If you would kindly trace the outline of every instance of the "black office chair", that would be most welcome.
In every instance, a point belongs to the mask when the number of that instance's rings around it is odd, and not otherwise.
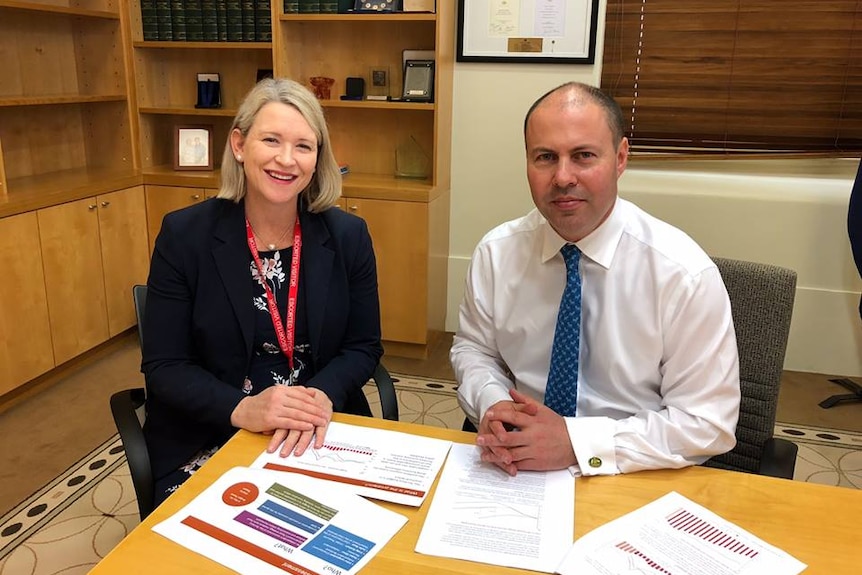
[[[739,420],[736,431],[737,445],[732,451],[710,459],[703,465],[789,479],[793,478],[798,447],[790,441],[773,437],[779,390],[795,295],[796,271],[771,265],[713,257],[728,291],[736,334],[739,357],[741,400]]]
[[[118,391],[112,395],[110,401],[112,414],[124,447],[138,503],[140,515],[142,521],[154,510],[154,480],[142,426],[146,416],[146,393],[144,388],[134,388]],[[379,393],[383,418],[398,421],[398,406],[393,381],[383,364],[379,362],[372,376]],[[133,298],[138,326],[139,342],[144,343],[143,320],[146,301],[147,289],[146,285],[134,285],[133,290]]]

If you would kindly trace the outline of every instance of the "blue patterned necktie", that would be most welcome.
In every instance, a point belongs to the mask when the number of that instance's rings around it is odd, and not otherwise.
[[[561,416],[572,417],[576,414],[580,337],[581,303],[581,281],[579,269],[580,250],[574,244],[567,244],[561,248],[567,270],[567,278],[559,309],[552,349],[549,373],[546,389],[544,403]]]

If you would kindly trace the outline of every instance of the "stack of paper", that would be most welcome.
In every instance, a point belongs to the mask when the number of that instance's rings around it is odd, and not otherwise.
[[[278,453],[269,454],[264,452],[253,462],[252,467],[299,473],[351,486],[357,494],[386,501],[419,507],[432,486],[452,444],[447,441],[404,433],[332,422],[329,426],[324,444],[320,449],[308,449],[300,457],[281,458]]]
[[[405,517],[366,500],[345,489],[309,477],[266,470],[237,467],[230,470],[175,515],[155,526],[153,530],[186,547],[238,572],[259,575],[293,573],[341,573],[345,575],[357,573],[395,534],[407,522]]]
[[[281,458],[278,454],[262,453],[250,468],[237,467],[228,472],[176,514],[153,528],[156,532],[241,573],[255,574],[314,573],[337,573],[348,575],[358,572],[406,522],[405,517],[364,499],[361,495],[418,507],[430,490],[452,442],[395,432],[334,423],[329,426],[324,445],[319,449],[309,449],[300,457]]]
[[[806,565],[677,493],[671,492],[648,505],[594,530],[579,539],[571,548],[556,571],[562,575],[617,575],[639,573],[686,575],[796,575],[805,569]]]
[[[573,542],[574,478],[568,470],[544,472],[520,472],[513,478],[494,465],[480,462],[480,447],[455,443],[451,449],[415,550],[420,553],[552,573]]]

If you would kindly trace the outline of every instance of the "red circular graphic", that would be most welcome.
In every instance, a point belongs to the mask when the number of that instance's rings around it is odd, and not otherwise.
[[[257,486],[249,482],[240,482],[228,487],[223,494],[222,499],[224,503],[230,506],[244,506],[254,501],[259,496],[259,490]]]

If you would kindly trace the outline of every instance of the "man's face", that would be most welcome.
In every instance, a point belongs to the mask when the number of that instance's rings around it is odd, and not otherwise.
[[[560,236],[570,242],[577,242],[597,228],[609,215],[617,196],[617,181],[627,165],[628,143],[625,138],[616,147],[604,112],[601,107],[577,92],[563,90],[549,96],[535,109],[528,122],[525,137],[527,157],[527,176],[533,200],[538,209]]]

